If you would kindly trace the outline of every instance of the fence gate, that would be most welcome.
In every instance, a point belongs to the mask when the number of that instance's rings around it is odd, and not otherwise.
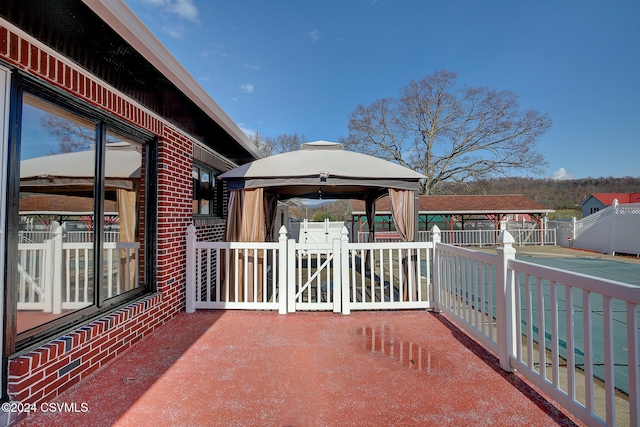
[[[336,239],[329,243],[297,243],[292,238],[288,243],[287,257],[288,309],[289,313],[300,310],[332,310],[336,312],[341,312],[340,295],[340,240]]]

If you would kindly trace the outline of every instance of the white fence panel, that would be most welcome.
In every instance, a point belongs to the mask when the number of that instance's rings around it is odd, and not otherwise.
[[[609,254],[622,253],[640,255],[640,239],[638,239],[638,231],[640,227],[640,203],[628,204],[619,204],[614,199],[614,204],[582,219],[574,222],[574,247],[578,248],[587,249]]]
[[[497,314],[496,289],[496,281],[498,266],[498,256],[454,246],[437,243],[436,248],[439,294],[438,309],[459,320],[459,324],[469,333],[497,354],[499,350],[497,332],[495,323]]]
[[[434,307],[431,275],[433,242],[390,242],[386,243],[346,243],[347,261],[343,263],[343,288],[343,313],[348,314],[350,310],[370,310],[393,309],[430,308]]]
[[[51,241],[42,243],[24,243],[19,245],[18,252],[18,287],[17,306],[18,310],[40,310],[51,313],[52,309],[50,297],[47,293],[46,285],[49,281],[47,275],[47,269],[51,252],[47,250],[50,245]]]
[[[18,310],[40,310],[58,315],[64,310],[72,310],[84,308],[94,303],[94,273],[101,270],[93,268],[93,242],[67,242],[63,226],[58,226],[43,243],[18,243]],[[139,286],[139,257],[140,243],[109,242],[104,244],[104,264],[102,273],[106,279],[106,297],[109,298]]]
[[[278,310],[282,314],[286,313],[286,259],[286,229],[281,228],[279,243],[227,242],[197,242],[196,229],[192,224],[188,229],[187,240],[187,256],[186,311],[191,313],[198,309],[253,309]]]

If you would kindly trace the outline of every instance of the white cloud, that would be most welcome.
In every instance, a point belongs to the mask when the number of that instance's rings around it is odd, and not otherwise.
[[[255,137],[256,133],[256,131],[252,130],[247,128],[242,125],[239,125],[240,129],[250,138],[251,138]]]
[[[210,57],[208,56],[213,56],[230,57],[231,55],[224,50],[226,49],[224,45],[215,45],[214,48],[202,50],[198,52],[198,55],[203,58]]]
[[[153,6],[162,8],[162,13],[179,16],[180,17],[194,22],[198,22],[199,11],[192,0],[141,0],[145,3]]]
[[[559,169],[553,172],[551,176],[551,179],[558,180],[566,180],[573,179],[573,175],[567,172],[565,168],[559,168]]]
[[[182,38],[184,34],[184,30],[182,26],[178,25],[166,25],[162,27],[163,31],[173,38],[180,39]]]
[[[310,37],[312,42],[314,43],[319,41],[323,36],[324,34],[317,30],[314,30],[309,33],[309,37]]]
[[[239,86],[239,89],[243,92],[247,93],[251,93],[254,91],[254,87],[252,84],[248,83],[247,83]]]

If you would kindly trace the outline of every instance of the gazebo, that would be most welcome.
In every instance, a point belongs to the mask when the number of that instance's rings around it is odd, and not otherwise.
[[[222,174],[218,178],[226,181],[229,192],[228,214],[225,241],[264,241],[272,235],[277,201],[295,197],[317,199],[359,199],[365,201],[367,217],[371,219],[375,216],[375,201],[389,194],[396,226],[404,241],[412,241],[416,238],[417,207],[416,200],[420,180],[426,178],[422,174],[391,162],[368,155],[345,150],[342,144],[324,141],[303,143],[300,150],[276,155],[246,164]]]

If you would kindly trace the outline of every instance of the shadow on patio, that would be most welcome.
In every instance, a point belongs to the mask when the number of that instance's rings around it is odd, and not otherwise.
[[[284,316],[271,312],[245,311],[199,311],[192,315],[182,313],[86,380],[58,397],[56,403],[75,405],[79,412],[31,414],[20,426],[91,426],[236,425],[310,426],[349,425],[539,425],[576,425],[559,408],[514,374],[505,373],[499,367],[497,359],[456,328],[444,316],[422,311],[358,312],[345,316],[323,312],[299,313]]]

